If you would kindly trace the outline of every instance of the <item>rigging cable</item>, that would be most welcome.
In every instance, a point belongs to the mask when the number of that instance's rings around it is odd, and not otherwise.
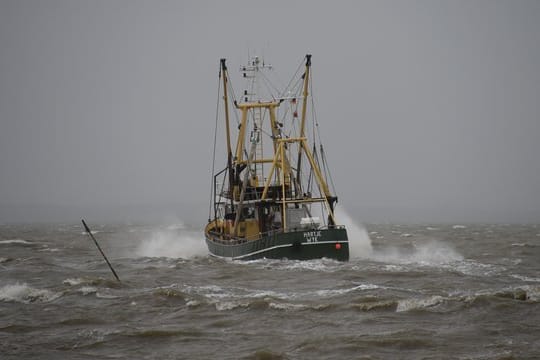
[[[319,141],[320,147],[321,156],[325,175],[325,177],[328,184],[328,178],[330,179],[330,183],[332,188],[332,193],[337,196],[334,183],[332,175],[329,166],[327,165],[326,156],[324,150],[320,132],[319,128],[319,124],[317,118],[315,109],[313,89],[313,83],[314,82],[310,81],[311,89],[310,87],[311,94],[313,117],[317,135]],[[314,131],[315,134],[315,128]],[[315,144],[315,138],[314,141]]]
[[[287,92],[293,80],[294,80],[304,64],[304,60],[303,58],[295,72],[291,78],[291,79],[281,94],[280,98],[283,98],[284,96]]]
[[[237,101],[232,84],[230,77],[227,77],[227,80],[228,90],[231,95],[231,98],[233,102],[233,104],[237,104]],[[234,113],[237,125],[237,127],[240,123],[236,109],[236,105],[235,105],[233,113]]]
[[[214,186],[213,181],[214,183],[215,161],[216,148],[217,138],[217,134],[219,111],[219,106],[221,85],[221,81],[222,71],[220,67],[218,86],[218,90],[216,108],[214,136],[213,152],[212,163],[212,172],[210,188],[210,196],[208,222],[211,220],[212,198],[214,195],[214,200],[215,202]],[[222,75],[225,76],[225,74]]]
[[[266,86],[267,90],[275,102],[276,98],[274,95],[274,94],[279,95],[279,90],[261,70],[260,74],[264,84]]]

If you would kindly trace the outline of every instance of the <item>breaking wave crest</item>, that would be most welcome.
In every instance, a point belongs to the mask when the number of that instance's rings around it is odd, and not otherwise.
[[[31,303],[38,303],[49,302],[58,298],[63,294],[53,292],[49,290],[43,289],[37,289],[30,286],[25,283],[21,284],[17,283],[18,284],[6,285],[0,288],[0,301],[8,302]]]
[[[26,240],[20,239],[9,239],[7,240],[0,240],[0,244],[8,244],[15,245],[13,244],[24,245],[33,245],[33,243]]]
[[[540,295],[540,287],[526,286],[503,289],[488,289],[472,293],[462,292],[447,294],[424,295],[418,294],[404,298],[389,296],[379,291],[385,288],[370,284],[363,284],[347,288],[291,292],[283,291],[249,289],[236,287],[221,287],[216,285],[200,286],[175,285],[154,290],[154,295],[176,301],[183,301],[187,307],[209,306],[218,311],[250,310],[303,311],[326,311],[338,308],[357,310],[363,312],[446,312],[453,311],[457,308],[475,306],[496,306],[502,301],[521,301],[532,304],[538,303]]]
[[[111,279],[107,279],[99,277],[91,278],[93,277],[85,277],[81,278],[68,278],[63,281],[63,284],[71,286],[77,286],[81,285],[86,286],[94,286],[92,287],[98,286],[108,288],[118,288],[122,286],[121,283]]]
[[[435,306],[441,304],[445,299],[441,296],[432,296],[425,298],[414,298],[399,300],[397,305],[396,312],[402,312],[420,309],[423,309]]]

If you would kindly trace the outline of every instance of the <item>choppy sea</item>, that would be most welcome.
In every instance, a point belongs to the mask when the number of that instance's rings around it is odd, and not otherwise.
[[[509,359],[540,359],[540,225],[427,224],[423,225],[385,225],[348,226],[353,255],[351,261],[343,263],[325,259],[312,261],[262,260],[245,262],[227,261],[208,256],[201,229],[179,224],[159,225],[137,224],[106,225],[90,223],[96,237],[121,279],[116,281],[90,238],[79,224],[36,224],[0,225],[0,359]]]

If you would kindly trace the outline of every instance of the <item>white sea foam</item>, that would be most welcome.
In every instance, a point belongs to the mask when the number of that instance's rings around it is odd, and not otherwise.
[[[247,303],[242,303],[235,301],[224,301],[220,302],[215,302],[214,305],[217,311],[226,311],[235,309],[239,307],[247,307],[250,305]]]
[[[242,288],[229,288],[225,289],[215,285],[205,286],[185,286],[184,291],[193,296],[201,296],[205,298],[209,304],[215,305],[219,310],[229,309],[244,306],[249,306],[253,299],[262,299],[268,302],[272,299],[282,301],[299,301],[308,299],[313,300],[336,297],[356,291],[363,291],[383,288],[374,284],[361,284],[355,286],[337,289],[324,289],[304,291],[282,292],[271,290],[266,290]]]
[[[38,302],[47,302],[52,301],[56,299],[62,295],[61,293],[57,293],[44,289],[37,289],[30,286],[25,283],[21,284],[17,283],[18,284],[6,285],[0,288],[0,301],[11,302],[29,303]]]
[[[74,286],[81,284],[84,282],[85,282],[85,280],[81,278],[68,278],[63,281],[63,283],[67,285]]]
[[[539,302],[540,300],[540,286],[524,286],[523,288],[527,293],[527,300],[532,301]]]
[[[444,298],[440,296],[433,296],[425,298],[415,298],[405,299],[399,300],[397,305],[396,312],[402,312],[431,307],[441,304],[444,300]]]
[[[464,229],[467,227],[463,225],[453,225],[453,227],[451,228],[456,229]]]
[[[473,260],[463,260],[451,265],[451,269],[462,273],[466,275],[479,276],[496,276],[502,274],[506,269],[505,267],[498,265],[480,263]]]
[[[86,295],[98,292],[96,287],[88,286],[84,286],[79,289],[79,290],[82,294],[86,296]]]
[[[326,272],[331,272],[340,270],[336,265],[342,264],[336,260],[324,259],[313,259],[315,260],[292,261],[288,261],[284,262],[279,260],[273,261],[269,263],[263,264],[267,267],[277,268],[287,270],[308,270]]]
[[[340,208],[336,208],[336,217],[338,222],[346,226],[349,242],[350,258],[369,258],[373,251],[369,235],[365,228],[360,225],[350,217],[346,211]]]
[[[42,252],[57,252],[61,250],[57,248],[50,248],[46,247],[37,251]]]
[[[511,276],[515,278],[519,279],[526,282],[540,282],[540,278],[534,278],[522,275],[513,274],[509,276]]]
[[[204,256],[209,254],[202,236],[203,235],[186,232],[182,232],[166,230],[160,230],[151,233],[149,238],[142,240],[136,250],[136,255],[143,257],[158,257],[181,258],[192,258],[198,256]]]
[[[324,289],[315,291],[315,294],[320,297],[325,297],[323,298],[337,296],[349,293],[358,290],[367,290],[378,289],[379,287],[378,285],[370,284],[362,284],[351,288],[337,289]]]
[[[99,233],[103,231],[95,230],[91,230],[92,235],[98,234]],[[81,232],[81,235],[88,235],[86,231],[82,231],[84,232]]]
[[[96,296],[97,298],[106,299],[114,299],[119,297],[111,294],[108,294],[100,293],[96,291]]]
[[[278,310],[286,310],[284,311],[291,310],[304,310],[309,307],[306,307],[308,306],[302,304],[284,303],[276,303],[272,302],[268,304],[270,308]]]
[[[200,305],[201,303],[199,301],[195,300],[190,300],[186,302],[186,306],[191,307],[196,307]]]
[[[22,239],[9,239],[7,240],[0,240],[0,244],[20,244],[29,245],[33,243]]]

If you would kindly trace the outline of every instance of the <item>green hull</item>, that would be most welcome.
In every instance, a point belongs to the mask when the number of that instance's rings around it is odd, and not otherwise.
[[[277,259],[306,260],[324,258],[335,259],[341,261],[349,261],[349,246],[346,228],[332,228],[332,229],[297,231],[292,231],[285,233],[277,233],[265,236],[259,239],[247,241],[236,244],[232,244],[228,241],[222,241],[207,232],[206,237],[206,242],[211,255],[218,257],[229,258],[237,260],[250,260],[264,258]]]

